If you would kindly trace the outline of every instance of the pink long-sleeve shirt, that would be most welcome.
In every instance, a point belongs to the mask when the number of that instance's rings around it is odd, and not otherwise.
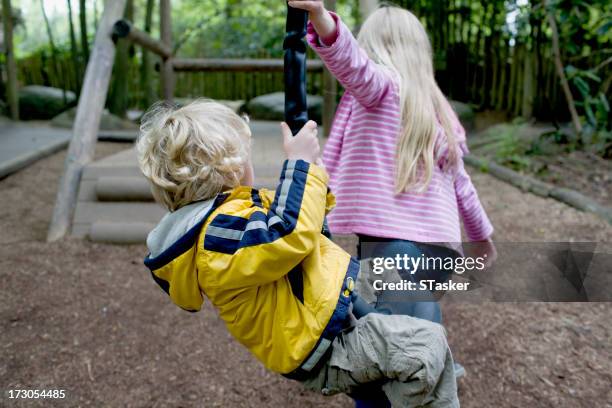
[[[456,169],[443,171],[442,165],[447,155],[446,138],[440,125],[436,145],[436,161],[431,182],[425,193],[406,192],[396,195],[394,189],[395,178],[394,173],[397,141],[401,131],[398,81],[390,71],[371,60],[336,14],[331,13],[337,25],[336,38],[325,38],[326,44],[322,43],[311,23],[308,23],[307,41],[346,90],[339,104],[323,156],[324,163],[330,176],[330,188],[336,194],[337,206],[329,215],[328,220],[332,233],[343,234],[355,233],[379,237],[402,239],[420,242],[461,243],[460,216],[463,221],[468,239],[473,241],[486,239],[492,234],[493,228],[481,204],[461,158]],[[453,111],[455,134],[462,154],[467,153],[464,130]]]

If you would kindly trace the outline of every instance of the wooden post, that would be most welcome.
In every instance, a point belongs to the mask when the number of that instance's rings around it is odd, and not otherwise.
[[[118,38],[124,38],[131,41],[140,46],[166,59],[170,58],[172,55],[172,49],[164,43],[153,38],[146,32],[141,31],[134,27],[130,21],[126,20],[120,20],[115,23],[113,31],[113,35]]]
[[[330,133],[336,109],[337,93],[337,84],[336,80],[326,67],[323,72],[323,95],[322,118],[324,132],[324,136],[328,137]],[[336,0],[325,0],[325,6],[328,10],[335,11],[336,7]]]
[[[160,0],[160,28],[161,40],[168,48],[172,49],[172,33],[171,10],[170,0]],[[175,85],[174,80],[175,80],[173,66],[171,57],[163,60],[161,67],[162,91],[163,98],[168,102],[172,102],[174,98],[174,89]]]
[[[83,169],[93,158],[101,116],[103,111],[109,86],[115,54],[115,46],[111,37],[114,24],[117,20],[121,19],[125,10],[126,0],[115,0],[106,2],[104,12],[97,32],[94,47],[86,71],[73,129],[73,134],[65,164],[64,173],[58,191],[53,216],[47,238],[48,241],[54,241],[61,238],[67,234],[70,228],[77,199],[78,190]]]
[[[10,115],[13,120],[19,120],[19,116],[17,72],[14,53],[13,36],[13,20],[12,9],[10,0],[2,0],[3,15],[4,37],[6,61],[7,73],[7,87],[6,92],[7,100],[10,110]]]

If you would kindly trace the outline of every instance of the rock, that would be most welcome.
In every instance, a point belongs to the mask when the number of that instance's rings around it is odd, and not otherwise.
[[[458,101],[450,100],[449,102],[456,113],[460,121],[466,130],[469,131],[473,129],[475,125],[475,112],[469,104],[463,103]]]
[[[110,113],[105,109],[102,115],[100,125],[100,130],[135,130],[139,128],[136,124],[124,119],[122,119]],[[52,119],[52,125],[63,128],[72,128],[76,114],[76,107],[74,107],[58,115]]]
[[[2,100],[0,100],[0,119],[1,121],[1,117],[4,116],[8,115],[8,108],[7,103]]]
[[[64,93],[61,89],[35,85],[31,85],[22,88],[19,92],[19,101],[20,117],[24,120],[33,120],[37,119],[46,120],[51,119],[76,103],[76,95],[70,91],[66,91],[66,102],[64,102]]]
[[[243,109],[252,119],[281,121],[284,120],[284,100],[285,96],[283,92],[277,92],[256,97],[247,102]],[[307,96],[309,118],[321,124],[321,116],[323,100],[322,96],[312,95]]]

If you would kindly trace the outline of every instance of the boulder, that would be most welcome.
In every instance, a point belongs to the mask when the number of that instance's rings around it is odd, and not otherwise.
[[[450,103],[452,107],[456,113],[460,121],[466,130],[467,131],[473,130],[475,125],[475,113],[472,107],[468,104],[462,102],[451,100]]]
[[[7,104],[2,100],[0,100],[0,121],[2,121],[3,117],[4,116],[8,116],[9,112],[9,110]]]
[[[114,115],[110,113],[105,109],[102,115],[100,125],[100,130],[107,130],[111,131],[118,130],[135,130],[139,127],[134,123]],[[66,111],[61,113],[53,118],[51,122],[55,127],[72,128],[76,114],[76,106]]]
[[[281,121],[284,120],[284,102],[285,96],[283,92],[277,92],[256,97],[247,102],[243,109],[252,119]],[[321,119],[323,99],[322,96],[312,95],[307,96],[309,118],[321,124]]]
[[[56,88],[34,85],[22,87],[19,93],[19,101],[20,117],[24,120],[37,120],[35,119],[46,120],[51,119],[76,103],[76,95],[70,91],[66,91],[66,101],[64,101],[64,91],[60,89]]]

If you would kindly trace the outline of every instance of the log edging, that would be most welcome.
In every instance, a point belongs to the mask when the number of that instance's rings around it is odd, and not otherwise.
[[[491,175],[516,187],[526,192],[530,192],[541,197],[554,199],[579,210],[592,213],[604,219],[612,225],[612,207],[602,205],[582,193],[572,189],[558,187],[521,173],[487,159],[470,154],[464,157],[464,162],[469,165]]]

